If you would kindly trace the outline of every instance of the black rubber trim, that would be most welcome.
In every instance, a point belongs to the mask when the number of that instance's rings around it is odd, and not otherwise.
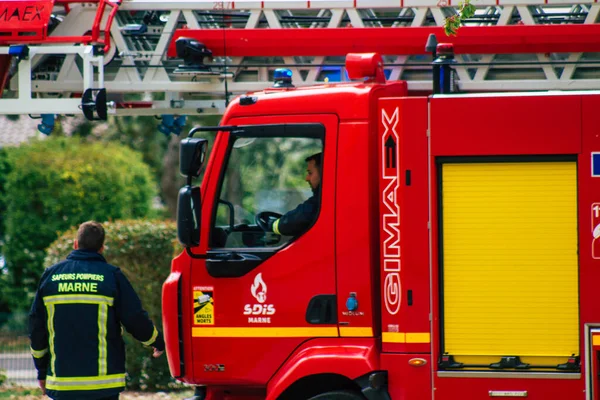
[[[182,298],[182,280],[181,275],[178,281],[177,295],[178,299],[178,330],[179,352],[180,375],[174,378],[180,378],[185,376],[184,348],[183,327],[183,321]]]

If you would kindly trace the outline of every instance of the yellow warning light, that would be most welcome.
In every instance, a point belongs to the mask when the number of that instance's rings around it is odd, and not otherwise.
[[[426,365],[427,362],[428,361],[422,358],[413,358],[408,361],[409,365],[413,366],[418,367]]]

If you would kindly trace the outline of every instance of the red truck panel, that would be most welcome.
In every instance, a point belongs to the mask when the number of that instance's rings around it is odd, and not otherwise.
[[[432,398],[432,388],[431,371],[432,367],[430,354],[381,354],[381,368],[388,371],[388,376],[389,394],[392,399],[407,399],[426,400]],[[418,366],[408,364],[412,360],[420,360],[425,362]]]
[[[439,97],[431,99],[431,151],[430,168],[432,172],[431,186],[432,204],[437,205],[439,200],[437,168],[435,161],[437,156],[506,156],[529,155],[579,155],[579,205],[580,221],[590,220],[590,206],[589,201],[582,205],[582,193],[588,193],[593,184],[590,180],[590,153],[582,149],[582,129],[596,130],[590,117],[590,124],[582,123],[582,117],[587,115],[582,109],[582,99],[581,95],[557,95],[492,95],[456,97]],[[527,391],[527,398],[538,399],[560,398],[585,399],[585,369],[579,374],[548,374],[543,378],[532,373],[510,374],[499,372],[483,372],[478,375],[466,371],[438,372],[434,365],[434,391],[436,399],[478,399],[489,398],[491,391],[508,396]],[[432,275],[433,299],[433,358],[435,365],[440,355],[440,299],[441,287],[439,269],[435,267]],[[586,284],[590,301],[594,279],[598,276],[594,273],[580,280],[581,292],[580,313],[598,321],[597,306],[592,302],[583,300]],[[432,234],[433,266],[439,265],[439,220],[438,209],[435,205],[432,209]],[[580,253],[580,273],[585,270],[586,256]],[[589,225],[580,230],[580,237],[584,234],[591,238]],[[589,249],[591,239],[587,239],[580,250]],[[592,115],[593,100],[589,100],[588,115]],[[600,148],[600,142],[590,138],[596,148]],[[582,335],[580,353],[583,359],[584,352]],[[460,122],[461,115],[466,117],[465,123]]]
[[[581,98],[575,95],[511,95],[496,95],[436,97],[431,100],[431,141],[432,155],[437,156],[527,155],[536,154],[578,154],[581,149],[581,136],[573,133],[581,131]]]
[[[336,235],[336,260],[338,315],[341,336],[353,336],[372,337],[378,330],[374,324],[376,320],[375,312],[377,308],[373,305],[372,289],[374,282],[371,269],[364,266],[373,264],[373,256],[377,251],[373,238],[375,234],[371,223],[373,206],[371,204],[372,193],[357,186],[369,182],[369,165],[373,162],[369,153],[363,150],[369,146],[369,127],[367,122],[349,122],[340,124],[339,144],[337,158]],[[358,309],[350,312],[346,306],[346,302],[352,292],[358,301]]]
[[[0,43],[5,42],[17,42],[42,40],[46,37],[48,24],[54,3],[54,0],[38,1],[3,0],[0,4]]]
[[[600,96],[596,95],[581,95],[582,105],[582,151],[578,159],[578,177],[579,183],[578,198],[579,202],[578,213],[579,223],[580,301],[580,308],[581,344],[585,343],[585,336],[589,334],[585,324],[593,324],[596,329],[600,323],[600,309],[598,305],[598,282],[600,282],[600,239],[597,228],[600,224],[600,178],[592,160],[596,160],[596,167],[600,161],[600,129],[597,123],[597,111],[600,107]],[[600,346],[600,336],[596,333],[590,339],[589,355],[591,359],[583,363],[584,371],[588,376],[591,387],[591,400],[600,400],[599,372]],[[588,365],[592,367],[590,372],[585,370]]]
[[[428,183],[427,158],[427,117],[428,103],[427,98],[384,98],[379,101],[378,116],[378,145],[377,149],[379,182],[380,266],[381,274],[382,346],[383,352],[417,352],[424,353],[430,351],[429,291],[428,210],[427,187]]]
[[[496,393],[496,397],[505,398],[515,398],[517,393],[527,393],[526,399],[540,400],[557,399],[583,400],[585,396],[584,387],[581,379],[531,379],[531,373],[520,374],[521,379],[514,377],[509,378],[492,373],[489,378],[461,377],[447,377],[435,379],[435,399],[446,399],[477,400],[488,399],[493,396],[489,392]],[[505,396],[499,396],[504,392]]]
[[[593,153],[600,153],[600,129],[597,116],[600,109],[600,96],[596,95],[581,95],[582,105],[582,122],[583,126],[582,145],[582,151],[578,159],[578,173],[579,187],[578,196],[579,204],[578,211],[580,224],[579,226],[580,288],[581,301],[580,306],[580,315],[582,327],[584,323],[600,323],[600,310],[597,299],[598,289],[598,282],[600,282],[600,237],[594,234],[594,230],[600,223],[600,176],[593,176],[592,163]]]

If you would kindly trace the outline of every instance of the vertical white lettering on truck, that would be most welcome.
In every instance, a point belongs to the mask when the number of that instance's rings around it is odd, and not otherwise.
[[[397,106],[390,118],[384,109],[382,109],[382,120],[384,131],[381,140],[381,154],[383,186],[382,197],[383,210],[382,214],[382,228],[384,232],[382,240],[384,291],[384,300],[386,308],[389,314],[394,315],[399,312],[401,301],[401,288],[400,273],[401,269],[400,248],[400,208],[398,200],[399,182],[399,137],[396,129],[399,121],[399,110]]]

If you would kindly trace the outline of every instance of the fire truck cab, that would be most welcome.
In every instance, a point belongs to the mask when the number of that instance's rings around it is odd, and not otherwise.
[[[474,399],[522,397],[533,399],[599,399],[600,313],[595,296],[600,275],[600,132],[594,113],[600,108],[600,95],[595,92],[557,92],[408,96],[406,82],[386,82],[378,54],[349,56],[346,69],[354,82],[295,88],[284,78],[273,88],[241,96],[230,103],[219,127],[194,129],[181,146],[181,172],[189,178],[179,197],[178,236],[187,249],[173,260],[172,271],[163,288],[163,318],[170,370],[177,379],[198,386],[196,399]],[[313,195],[320,204],[309,229],[290,237],[272,232],[267,223],[294,208]],[[306,157],[321,153],[321,187],[313,192],[305,181]],[[208,140],[192,137],[201,130],[217,132],[200,187],[192,185],[192,177],[200,176]]]

